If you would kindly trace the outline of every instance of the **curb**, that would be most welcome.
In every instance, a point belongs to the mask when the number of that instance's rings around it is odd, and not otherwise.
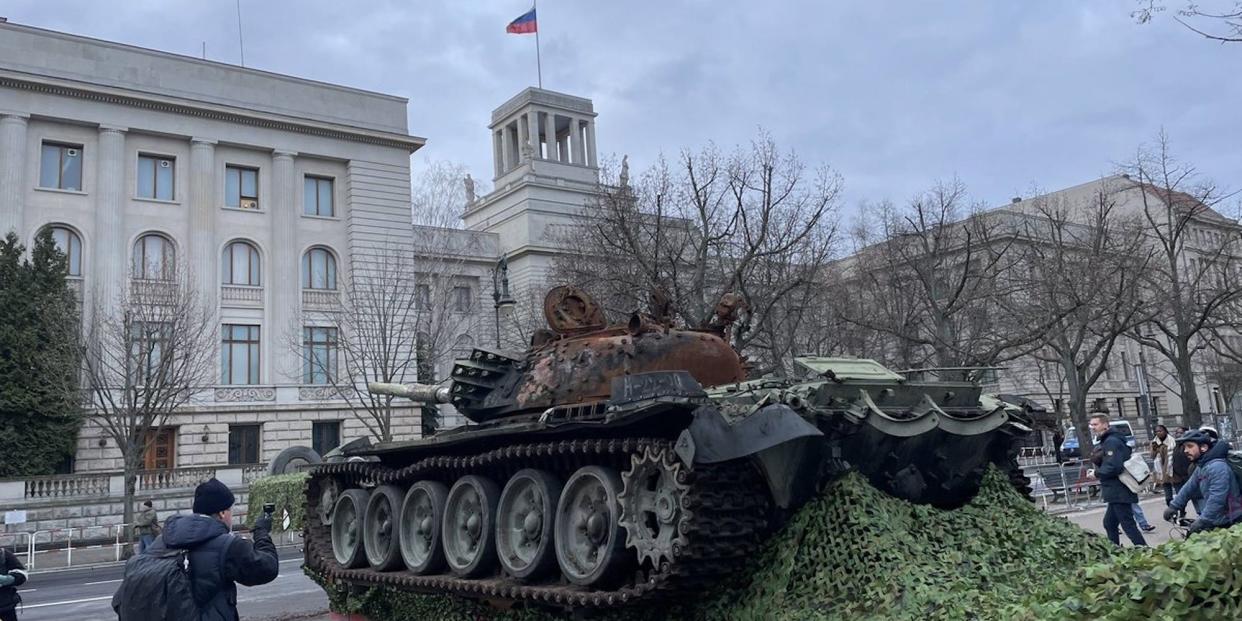
[[[98,563],[85,564],[69,566],[61,566],[43,569],[39,568],[29,571],[33,575],[43,575],[83,570],[94,570],[118,566],[122,566],[126,563],[126,559],[119,561],[110,561]],[[301,547],[299,544],[276,545],[277,552],[278,551]]]

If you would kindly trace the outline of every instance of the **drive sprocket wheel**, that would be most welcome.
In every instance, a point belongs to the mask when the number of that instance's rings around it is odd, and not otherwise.
[[[621,511],[620,524],[627,533],[627,546],[635,549],[640,563],[650,560],[653,567],[660,567],[661,562],[672,562],[678,553],[689,544],[681,526],[690,516],[686,501],[690,488],[687,482],[688,474],[673,452],[666,447],[647,447],[644,451],[631,457],[631,468],[622,475],[623,490],[619,497]]]

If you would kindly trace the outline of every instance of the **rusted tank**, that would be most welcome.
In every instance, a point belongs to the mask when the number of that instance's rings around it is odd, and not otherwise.
[[[520,357],[480,348],[454,365],[451,382],[443,386],[372,385],[372,391],[453,405],[475,424],[421,440],[355,448],[346,452],[347,461],[317,466],[307,485],[306,565],[345,583],[575,609],[644,605],[702,589],[736,568],[776,526],[827,482],[850,467],[865,473],[878,487],[911,501],[952,508],[972,498],[989,463],[1005,468],[1018,488],[1029,492],[1016,462],[1016,440],[1030,430],[1022,410],[986,396],[974,383],[911,379],[865,359],[797,358],[799,377],[747,379],[744,360],[725,340],[742,300],[724,299],[710,324],[696,329],[676,328],[664,313],[636,314],[626,325],[606,325],[602,311],[582,291],[561,286],[548,294],[544,310],[549,325]]]

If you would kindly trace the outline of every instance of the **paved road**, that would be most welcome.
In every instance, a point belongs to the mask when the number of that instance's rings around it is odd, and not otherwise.
[[[115,621],[116,617],[110,606],[110,599],[121,581],[123,566],[119,564],[90,569],[55,572],[35,572],[25,588],[20,589],[24,602],[24,611],[19,616],[22,621]],[[279,619],[301,619],[325,613],[327,609],[327,595],[301,571],[302,555],[298,548],[281,548],[280,575],[273,583],[251,588],[239,587],[238,597],[240,617],[246,621],[273,621]]]
[[[1161,515],[1165,508],[1163,496],[1159,496],[1143,500],[1140,504],[1149,523],[1157,528],[1153,532],[1142,533],[1148,545],[1156,545],[1169,541],[1173,525],[1163,521]],[[1078,512],[1065,514],[1061,516],[1086,529],[1103,535],[1104,531],[1102,524],[1106,507],[1101,507]],[[1120,539],[1125,546],[1131,544],[1123,532]],[[1189,513],[1193,517],[1194,512],[1192,508]]]

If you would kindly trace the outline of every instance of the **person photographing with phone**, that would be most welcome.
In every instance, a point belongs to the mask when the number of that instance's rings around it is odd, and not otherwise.
[[[173,515],[165,521],[163,532],[146,551],[127,562],[124,579],[111,603],[121,621],[163,619],[210,621],[238,621],[236,585],[255,586],[272,582],[279,574],[278,556],[270,535],[274,505],[266,505],[262,516],[255,520],[251,541],[231,533],[234,496],[225,484],[214,478],[196,487],[192,515]]]

